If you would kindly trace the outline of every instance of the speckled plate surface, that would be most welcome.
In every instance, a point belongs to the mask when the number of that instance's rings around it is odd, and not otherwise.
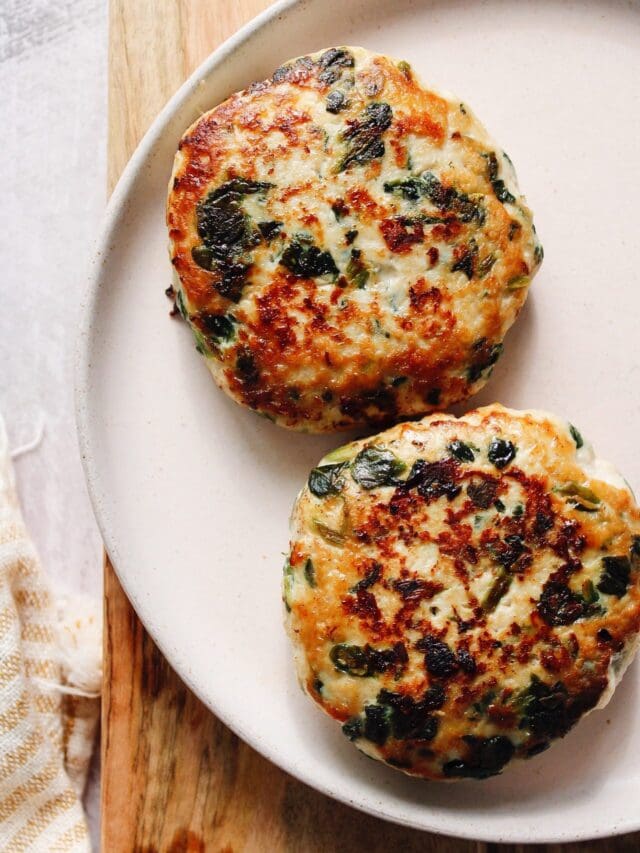
[[[471,405],[497,401],[515,408],[544,408],[570,418],[625,475],[636,491],[640,488],[640,456],[637,452],[640,374],[637,212],[640,172],[636,149],[640,123],[640,4],[616,2],[407,2],[317,0],[276,5],[215,52],[168,104],[133,157],[113,197],[91,276],[78,353],[77,407],[82,454],[93,503],[109,554],[132,602],[166,656],[189,685],[238,734],[274,762],[317,789],[377,816],[428,830],[479,839],[516,842],[568,841],[640,829],[640,727],[637,723],[640,671],[633,665],[607,709],[592,714],[553,750],[492,780],[445,785],[412,780],[359,754],[298,689],[282,624],[280,581],[291,504],[309,469],[325,451],[345,439],[290,434],[240,408],[216,390],[184,324],[170,320],[163,290],[171,281],[163,216],[166,186],[179,136],[198,114],[295,55],[335,44],[357,44],[410,61],[426,83],[455,92],[470,105],[514,160],[546,251],[545,262],[492,380]]]

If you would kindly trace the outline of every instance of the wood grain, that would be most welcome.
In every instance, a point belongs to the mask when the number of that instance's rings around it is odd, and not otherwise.
[[[105,853],[202,853],[208,851],[259,853],[313,853],[405,851],[409,853],[484,853],[500,846],[442,838],[402,828],[364,816],[317,793],[292,779],[241,742],[192,695],[163,658],[133,612],[107,560],[105,564],[105,627],[102,750],[102,848]],[[223,40],[269,4],[264,0],[110,0],[109,147],[108,187],[112,188],[141,137],[161,107],[194,68]],[[536,847],[506,846],[503,851],[582,851],[626,853],[640,849],[640,834],[624,838],[578,845]]]

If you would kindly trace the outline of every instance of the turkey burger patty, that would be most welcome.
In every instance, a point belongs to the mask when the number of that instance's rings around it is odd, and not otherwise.
[[[543,257],[529,210],[518,188],[512,164],[464,103],[424,87],[407,64],[357,48],[340,46],[284,64],[270,78],[236,94],[198,119],[180,141],[170,186],[167,215],[178,308],[191,325],[198,347],[219,386],[236,400],[286,427],[310,431],[328,431],[423,414],[467,398],[485,383],[501,351],[503,338],[523,305],[530,282]]]
[[[359,749],[408,773],[434,779],[484,778],[498,773],[514,759],[533,756],[564,735],[586,713],[605,704],[636,649],[640,620],[640,513],[627,485],[611,466],[599,459],[574,426],[541,412],[516,412],[497,405],[472,411],[460,419],[440,413],[340,448],[321,461],[297,499],[291,521],[291,548],[284,575],[286,618],[301,684],[310,697],[341,724],[345,734]]]

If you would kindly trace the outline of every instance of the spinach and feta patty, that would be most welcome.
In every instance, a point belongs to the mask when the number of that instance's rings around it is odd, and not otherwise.
[[[321,708],[341,723],[345,736],[364,752],[410,774],[436,779],[482,779],[499,773],[514,759],[534,756],[565,735],[582,716],[607,702],[636,650],[640,627],[640,514],[628,486],[610,465],[597,458],[577,428],[543,412],[517,412],[495,405],[470,412],[460,419],[440,413],[347,445],[325,457],[312,472],[293,509],[290,552],[285,565],[283,590],[287,626],[302,687]]]
[[[312,431],[329,431],[433,411],[470,396],[485,383],[502,349],[503,339],[526,299],[528,286],[543,257],[530,212],[519,190],[511,161],[492,140],[466,104],[422,86],[409,65],[357,48],[339,47],[289,61],[265,81],[254,84],[203,115],[188,130],[179,144],[169,191],[167,217],[178,308],[191,325],[197,344],[218,385],[237,401],[287,427]]]

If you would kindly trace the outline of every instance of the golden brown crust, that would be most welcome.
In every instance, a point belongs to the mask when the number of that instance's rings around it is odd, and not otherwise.
[[[635,648],[640,624],[640,514],[627,487],[593,458],[590,448],[572,435],[568,425],[542,413],[517,413],[493,405],[459,418],[437,415],[416,424],[402,424],[374,438],[353,443],[322,462],[299,497],[292,518],[292,544],[284,575],[289,631],[294,643],[299,674],[306,691],[328,713],[345,724],[345,731],[361,749],[411,773],[432,778],[484,777],[499,772],[513,758],[530,757],[564,734],[611,691]]]
[[[506,333],[521,308],[541,257],[528,208],[519,194],[511,165],[466,107],[422,87],[406,64],[356,48],[334,48],[284,65],[269,79],[233,96],[198,120],[181,139],[166,209],[172,260],[179,282],[181,305],[218,384],[238,401],[289,427],[321,432],[423,413],[468,397],[485,382]]]

